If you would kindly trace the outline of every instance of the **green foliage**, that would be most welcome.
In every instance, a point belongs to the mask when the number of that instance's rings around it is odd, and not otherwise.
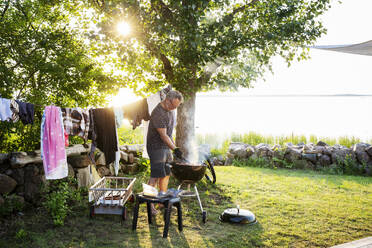
[[[197,134],[197,139],[198,145],[203,144],[209,144],[215,154],[226,154],[229,146],[231,142],[240,142],[248,144],[255,146],[261,143],[272,145],[278,144],[285,148],[287,143],[297,144],[302,142],[306,144],[311,143],[315,144],[319,141],[322,141],[326,143],[331,146],[337,144],[339,144],[347,147],[351,147],[356,144],[362,141],[360,139],[352,136],[344,136],[336,138],[334,137],[318,137],[314,135],[310,135],[308,139],[305,135],[293,135],[295,134],[279,136],[264,135],[254,132],[250,132],[248,133],[237,133],[225,134],[224,136],[220,136],[216,134]],[[372,144],[372,140],[369,140],[368,143]]]
[[[26,239],[28,235],[26,231],[24,231],[26,230],[22,228],[18,230],[15,236],[16,239],[22,242],[26,240],[24,239]]]
[[[141,172],[150,172],[150,160],[146,158],[142,157],[142,154],[139,154],[139,162],[138,160],[139,170]]]
[[[289,64],[294,58],[299,60],[307,58],[308,50],[307,46],[313,44],[325,31],[318,18],[329,8],[329,0],[312,1],[308,0],[300,0],[252,1],[241,3],[230,1],[128,1],[115,0],[100,6],[98,0],[95,5],[96,11],[103,15],[98,24],[100,28],[99,32],[91,37],[95,40],[102,40],[97,45],[96,49],[102,51],[109,51],[117,57],[109,60],[128,74],[126,83],[138,91],[153,92],[169,83],[186,95],[201,91],[206,91],[217,88],[224,90],[236,90],[240,87],[250,87],[250,83],[263,75],[264,71],[271,68],[270,58],[277,55],[282,56]],[[115,28],[118,22],[125,20],[132,28],[132,32],[126,36],[119,35]]]
[[[5,195],[4,198],[4,204],[0,205],[0,217],[8,216],[9,215],[16,212],[21,211],[24,209],[24,202],[19,199],[15,194],[11,194],[13,195]]]
[[[39,146],[40,132],[40,120],[43,108],[40,106],[53,105],[64,107],[83,107],[103,105],[106,101],[106,96],[113,93],[122,85],[120,77],[104,70],[104,64],[96,59],[97,55],[90,44],[94,41],[88,42],[87,38],[92,22],[96,21],[97,15],[89,14],[87,1],[75,1],[71,0],[63,1],[27,0],[23,1],[4,1],[0,6],[0,97],[12,99],[17,99],[37,105],[37,116],[34,125],[25,126],[20,123],[10,123],[0,122],[0,151],[3,152],[35,150]]]
[[[119,138],[119,143],[120,145],[129,144],[143,144],[143,132],[141,128],[137,128],[133,130],[132,126],[128,123],[125,123],[124,121],[124,123],[121,127],[117,129]]]
[[[65,218],[71,210],[71,206],[82,201],[82,191],[76,189],[77,184],[76,179],[69,177],[67,179],[63,179],[50,181],[50,185],[44,189],[45,198],[43,204],[51,216],[53,220],[53,222],[56,226],[60,226],[64,225]]]

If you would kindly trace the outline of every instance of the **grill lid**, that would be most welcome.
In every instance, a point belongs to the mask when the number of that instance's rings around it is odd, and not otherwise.
[[[223,211],[224,212],[220,215],[219,219],[224,222],[236,223],[243,224],[255,224],[257,221],[254,214],[250,211],[249,210],[241,209],[240,209],[238,205],[237,208],[229,208]]]

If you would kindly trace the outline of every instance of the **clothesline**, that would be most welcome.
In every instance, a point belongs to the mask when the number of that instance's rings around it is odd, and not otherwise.
[[[143,120],[148,121],[152,110],[160,101],[164,99],[167,92],[172,89],[170,85],[162,90],[151,96],[130,104],[119,107],[112,108],[97,108],[83,109],[78,107],[74,108],[61,108],[57,106],[45,106],[41,123],[41,153],[43,160],[45,174],[47,179],[59,179],[67,176],[68,172],[68,168],[65,147],[68,143],[68,136],[80,136],[85,142],[89,139],[92,140],[91,151],[89,157],[95,165],[94,154],[96,147],[104,153],[107,165],[114,162],[115,173],[117,176],[120,158],[119,145],[117,131],[117,126],[120,126],[120,119],[126,118],[130,120],[133,128],[134,129],[141,124]],[[19,101],[0,98],[0,120],[10,121],[15,122],[21,119],[24,124],[33,124],[34,112],[34,104]],[[144,144],[147,131],[145,130]]]

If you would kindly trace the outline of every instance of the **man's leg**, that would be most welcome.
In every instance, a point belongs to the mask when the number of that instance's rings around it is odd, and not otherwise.
[[[150,178],[148,182],[149,185],[155,187],[156,187],[159,181],[159,178],[155,178],[151,177]]]
[[[150,178],[148,182],[149,185],[151,186],[156,187],[159,181],[159,178],[155,178],[151,177]],[[149,204],[151,205],[151,211],[153,215],[159,214],[158,213],[158,212],[155,207],[153,203]]]
[[[167,189],[170,175],[169,177],[169,175],[162,178],[159,178],[159,186],[160,192],[167,192]]]

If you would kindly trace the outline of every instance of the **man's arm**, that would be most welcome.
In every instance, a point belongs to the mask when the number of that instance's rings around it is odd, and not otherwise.
[[[167,135],[166,130],[166,128],[156,128],[157,132],[159,133],[160,137],[165,144],[172,150],[174,150],[176,147],[174,143],[171,138]]]

